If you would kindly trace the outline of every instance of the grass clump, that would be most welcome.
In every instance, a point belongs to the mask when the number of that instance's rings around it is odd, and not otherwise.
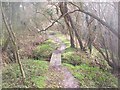
[[[48,58],[49,58],[54,50],[55,50],[56,46],[55,46],[53,41],[49,39],[49,40],[46,41],[40,45],[36,47],[34,51],[33,50],[33,55],[35,59]]]
[[[80,65],[81,63],[81,57],[77,54],[76,53],[76,49],[74,48],[67,48],[63,54],[62,55],[62,60],[65,64],[66,63],[74,65]]]
[[[104,71],[100,69],[97,67],[92,67],[86,64],[82,64],[78,66],[69,65],[64,63],[63,65],[67,67],[71,72],[74,76],[74,77],[78,79],[79,81],[80,86],[84,88],[95,88],[93,87],[99,88],[104,87],[102,88],[107,87],[117,88],[117,83],[118,85],[117,78],[110,73],[106,71]]]
[[[23,85],[22,81],[22,77],[19,69],[19,65],[17,64],[12,64],[4,68],[2,74],[2,87],[5,88],[23,88],[27,87],[31,88],[35,87],[37,88],[41,87],[42,88],[46,88],[44,87],[45,85],[45,79],[46,81],[45,73],[47,72],[48,68],[48,62],[46,61],[30,60],[24,60],[26,61],[22,61],[23,66],[25,73],[26,77],[25,81],[25,85]]]
[[[40,88],[45,88],[46,84],[45,80],[46,82],[46,77],[44,76],[36,76],[38,77],[33,77],[32,80],[37,87]]]

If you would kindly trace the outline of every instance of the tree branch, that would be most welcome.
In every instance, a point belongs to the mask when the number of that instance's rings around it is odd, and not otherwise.
[[[68,12],[63,15],[59,16],[59,18],[55,20],[55,21],[50,24],[52,25],[50,25],[43,30],[42,30],[39,32],[46,31],[47,30],[55,24],[56,21],[57,23],[60,19],[68,14],[73,13],[77,11],[80,11],[78,10],[73,10],[75,11]]]
[[[79,11],[92,17],[98,21],[103,25],[107,27],[110,31],[120,39],[120,37],[115,29],[110,26],[109,24],[102,20],[100,18],[93,14],[82,9],[78,6],[71,2],[68,2],[79,9],[75,11]]]
[[[59,19],[60,21],[60,19],[68,14],[74,13],[74,12],[78,11],[88,15],[92,17],[98,21],[103,25],[107,27],[114,35],[118,37],[119,40],[120,38],[120,37],[114,28],[112,28],[109,24],[102,20],[100,18],[93,14],[84,10],[80,9],[80,7],[76,5],[71,2],[68,3],[70,3],[76,7],[79,8],[73,11],[69,12],[68,12],[63,15],[62,15],[50,25],[46,28],[43,30],[40,31],[46,31],[47,30],[55,24],[56,21],[57,23]]]

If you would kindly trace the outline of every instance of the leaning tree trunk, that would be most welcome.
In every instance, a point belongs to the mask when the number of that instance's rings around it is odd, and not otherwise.
[[[109,60],[105,54],[103,52],[98,46],[98,44],[97,46],[95,42],[93,42],[93,46],[100,52],[103,57],[107,62],[109,66],[113,68],[114,70],[118,71],[120,68],[120,66],[117,64]]]
[[[90,16],[91,17],[95,19],[99,22],[104,26],[108,28],[108,30],[110,30],[114,35],[118,37],[119,41],[120,39],[120,33],[118,32],[111,26],[103,20],[98,17],[95,15],[91,13],[86,11],[83,9],[82,9],[78,6],[71,2],[68,2],[79,9],[74,10],[74,12],[79,11],[77,12],[81,12],[85,14]]]
[[[17,45],[16,40],[15,34],[14,33],[11,27],[8,23],[5,17],[5,15],[3,11],[2,6],[1,7],[1,8],[3,20],[7,29],[7,31],[14,46],[15,54],[16,54],[15,57],[18,62],[20,69],[20,71],[22,75],[23,79],[23,84],[25,81],[25,73],[22,66],[20,59]]]

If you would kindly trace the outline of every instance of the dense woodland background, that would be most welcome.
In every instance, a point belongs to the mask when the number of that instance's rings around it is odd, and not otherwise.
[[[53,68],[49,69],[49,63],[51,59],[52,54],[54,50],[57,50],[61,44],[59,44],[60,41],[64,44],[66,48],[61,54],[62,63],[61,67],[66,67],[78,81],[80,87],[111,87],[117,87],[120,67],[119,61],[118,50],[118,41],[120,37],[118,34],[118,2],[2,2],[1,6],[0,6],[2,14],[2,31],[1,29],[2,35],[0,36],[2,51],[2,55],[3,69],[2,73],[3,77],[3,88],[8,87],[22,87],[45,88],[64,88],[64,85],[57,83],[63,80],[61,72],[57,71],[55,73]],[[60,38],[55,43],[55,38]],[[51,35],[54,38],[50,38]],[[64,70],[63,68],[59,70]]]

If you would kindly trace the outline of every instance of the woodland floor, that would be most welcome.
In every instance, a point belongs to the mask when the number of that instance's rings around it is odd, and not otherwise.
[[[3,75],[2,81],[3,79],[2,86],[4,88],[9,88],[13,87],[15,88],[19,87],[24,88],[22,87],[37,88],[84,88],[103,87],[117,87],[117,78],[113,75],[111,74],[109,70],[111,68],[103,61],[105,60],[101,60],[101,57],[95,49],[93,49],[93,51],[92,56],[88,55],[90,54],[88,53],[83,52],[78,49],[74,48],[70,48],[69,38],[66,36],[57,32],[52,32],[52,31],[47,34],[48,38],[49,39],[45,40],[41,43],[39,43],[41,39],[37,40],[37,37],[35,41],[37,42],[38,40],[37,46],[35,43],[35,45],[31,43],[30,45],[33,45],[34,47],[35,48],[31,50],[27,44],[29,44],[28,41],[26,44],[23,49],[28,49],[28,52],[30,52],[29,59],[21,59],[26,76],[26,82],[25,80],[26,85],[23,85],[21,79],[21,75],[20,73],[18,64],[11,64],[3,68],[2,77]],[[97,59],[102,67],[102,68],[93,61],[96,59]],[[25,51],[27,53],[26,55],[26,57],[28,53]]]

